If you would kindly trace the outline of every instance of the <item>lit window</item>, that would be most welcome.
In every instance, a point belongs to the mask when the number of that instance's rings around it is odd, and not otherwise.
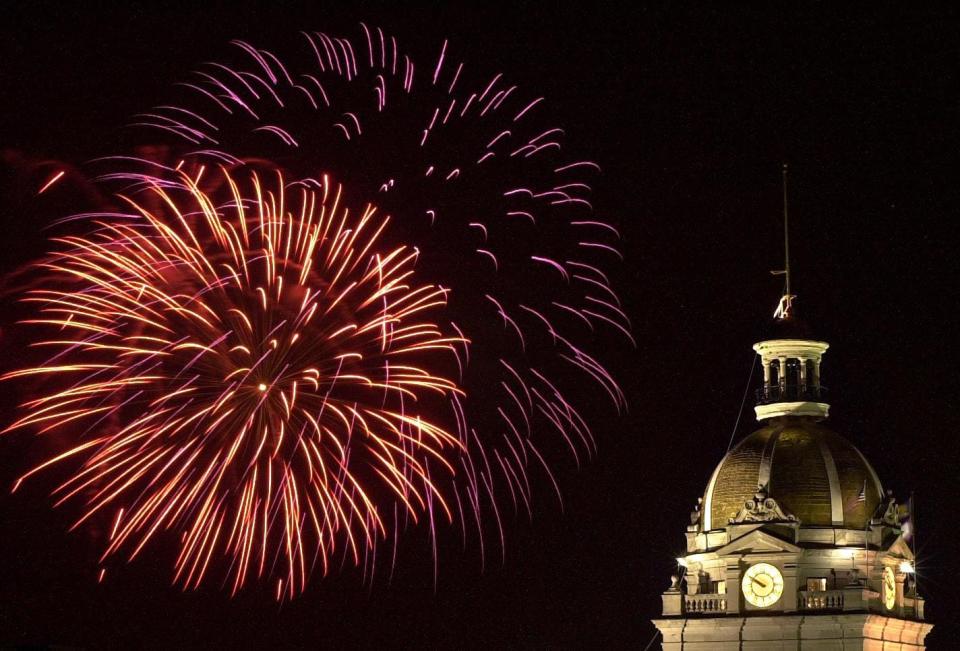
[[[806,583],[806,590],[809,592],[821,592],[826,591],[827,579],[823,577],[815,577],[813,578],[807,578]]]

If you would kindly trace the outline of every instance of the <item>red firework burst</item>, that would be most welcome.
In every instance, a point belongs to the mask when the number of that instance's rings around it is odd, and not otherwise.
[[[174,530],[181,537],[175,580],[193,588],[202,581],[213,558],[227,555],[234,593],[250,575],[277,577],[278,591],[291,596],[302,589],[317,561],[326,573],[330,556],[342,547],[356,562],[396,525],[396,503],[412,518],[453,515],[437,481],[452,474],[466,443],[433,419],[460,389],[441,370],[454,361],[462,337],[446,335],[430,317],[447,303],[444,288],[414,283],[415,250],[405,246],[382,250],[379,239],[389,220],[377,217],[372,205],[354,216],[340,206],[340,189],[326,182],[286,189],[281,178],[265,187],[253,174],[247,191],[226,175],[230,198],[221,204],[185,174],[177,184],[152,182],[147,193],[128,200],[130,213],[96,221],[90,236],[57,238],[61,248],[42,265],[49,273],[49,287],[30,290],[24,300],[39,305],[39,318],[28,322],[55,328],[58,334],[37,344],[57,351],[44,363],[3,377],[45,375],[44,385],[58,388],[25,403],[27,413],[9,427],[68,431],[75,444],[25,475],[71,457],[83,460],[77,472],[54,491],[60,501],[81,500],[85,508],[76,525],[109,510],[113,524],[104,559],[125,549],[132,560],[159,531]]]
[[[59,430],[72,443],[28,475],[62,460],[79,460],[80,470],[55,491],[61,502],[74,498],[86,504],[79,522],[105,517],[111,532],[104,559],[125,550],[133,558],[165,530],[182,536],[175,580],[194,588],[224,555],[234,593],[252,576],[277,578],[277,598],[300,591],[315,565],[326,571],[335,552],[372,569],[378,539],[397,534],[407,520],[427,520],[436,556],[435,519],[457,520],[466,542],[468,526],[476,529],[482,560],[491,521],[503,550],[502,507],[533,512],[532,468],[541,469],[560,495],[548,462],[556,447],[568,449],[576,461],[596,448],[585,410],[601,403],[622,409],[625,397],[601,360],[632,335],[608,269],[622,258],[614,221],[594,214],[591,185],[600,165],[565,153],[565,132],[546,114],[544,97],[525,94],[502,74],[472,75],[445,40],[425,65],[380,29],[363,26],[357,38],[307,32],[288,58],[237,40],[229,62],[204,64],[171,101],[139,115],[133,125],[151,135],[138,156],[111,156],[99,190],[124,182],[129,209],[99,217],[88,235],[60,238],[61,250],[45,262],[49,283],[26,297],[42,311],[38,322],[61,331],[43,345],[58,349],[47,363],[5,377],[47,376],[58,388],[25,403],[27,414],[7,429]],[[240,167],[252,161],[277,161],[299,183],[262,185],[255,175],[246,186],[202,172],[219,166]],[[386,222],[370,210],[351,216],[339,206],[372,196],[397,219],[390,232],[408,246],[385,247]],[[356,195],[341,194],[319,170],[331,169]],[[40,193],[60,192],[61,172],[43,184]]]

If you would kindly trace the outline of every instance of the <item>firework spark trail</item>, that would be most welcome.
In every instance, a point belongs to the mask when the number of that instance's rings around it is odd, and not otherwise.
[[[568,450],[578,465],[597,448],[584,410],[605,402],[622,410],[625,397],[601,359],[634,338],[608,272],[622,259],[616,223],[596,215],[589,195],[600,165],[564,153],[565,131],[550,121],[543,96],[527,96],[501,73],[476,77],[446,40],[424,64],[381,29],[362,25],[359,39],[304,31],[301,51],[286,58],[237,40],[232,61],[206,64],[179,87],[180,97],[137,115],[131,125],[149,134],[148,153],[107,157],[97,182],[128,196],[127,209],[68,217],[98,224],[88,238],[67,238],[46,268],[52,276],[88,284],[83,292],[40,290],[27,297],[43,309],[41,322],[66,331],[46,367],[15,372],[6,377],[43,373],[80,378],[58,394],[27,403],[28,414],[10,428],[69,429],[91,421],[73,448],[40,466],[76,458],[85,464],[56,494],[88,501],[84,519],[116,508],[107,556],[128,548],[134,557],[161,531],[174,528],[184,536],[175,574],[183,586],[197,586],[223,551],[229,558],[233,592],[251,575],[275,579],[278,598],[301,590],[314,565],[330,570],[336,551],[372,576],[378,536],[396,549],[401,527],[426,520],[436,565],[436,520],[458,519],[464,542],[475,529],[482,561],[493,538],[504,552],[503,510],[532,512],[537,473],[561,496],[551,465],[557,449]],[[266,162],[300,181],[242,190],[230,175],[210,172]],[[375,196],[380,210],[393,216],[389,234],[405,244],[381,249],[386,224],[370,211],[351,217],[338,206]],[[107,418],[118,424],[117,433],[101,431]],[[424,286],[411,283],[414,261]],[[286,564],[282,574],[272,571],[278,557]]]
[[[49,431],[102,421],[104,414],[121,414],[122,427],[104,433],[103,427],[24,476],[67,458],[83,459],[80,469],[54,491],[59,501],[82,499],[85,510],[74,526],[113,508],[112,531],[104,558],[125,550],[132,560],[159,531],[174,529],[182,535],[175,578],[185,586],[198,586],[215,556],[229,555],[232,591],[238,590],[251,575],[271,574],[272,556],[278,552],[284,569],[277,574],[286,596],[302,589],[317,558],[326,572],[333,554],[344,547],[357,563],[376,538],[391,536],[394,500],[413,518],[452,517],[450,499],[436,484],[453,473],[466,446],[464,434],[432,420],[445,410],[419,411],[436,395],[441,406],[463,391],[439,370],[465,341],[429,320],[447,302],[444,288],[414,283],[415,250],[402,246],[383,251],[378,240],[389,222],[370,207],[355,217],[339,206],[340,190],[318,193],[300,186],[288,198],[282,179],[266,184],[252,174],[249,189],[225,175],[232,197],[220,205],[184,174],[179,183],[148,186],[161,211],[148,210],[142,198],[126,199],[131,211],[124,219],[96,220],[91,235],[57,237],[61,249],[42,263],[59,285],[29,291],[24,300],[39,305],[39,317],[28,322],[53,327],[58,335],[35,345],[57,350],[46,364],[6,374],[5,379],[42,374],[58,389],[25,403],[28,413],[7,428]],[[63,279],[73,279],[81,289],[63,289]]]
[[[564,129],[546,121],[544,97],[525,95],[501,73],[471,78],[447,40],[439,46],[433,60],[421,65],[382,29],[361,24],[359,38],[333,36],[322,32],[302,32],[303,50],[285,58],[242,41],[233,41],[240,54],[229,63],[211,64],[198,71],[177,109],[160,107],[153,111],[165,119],[152,124],[183,137],[182,154],[202,160],[228,155],[294,159],[312,174],[321,163],[311,152],[333,153],[337,173],[377,177],[365,191],[381,193],[380,202],[414,234],[418,214],[429,219],[429,229],[410,236],[428,254],[438,246],[455,246],[472,271],[468,282],[443,279],[455,292],[451,300],[487,304],[482,323],[469,323],[474,347],[494,351],[514,368],[501,376],[502,395],[482,410],[509,413],[503,435],[521,450],[527,445],[512,433],[521,420],[529,437],[531,417],[565,437],[590,432],[576,414],[575,404],[590,402],[579,388],[565,391],[543,379],[544,368],[562,360],[608,395],[618,410],[625,405],[622,393],[599,359],[601,333],[632,340],[630,324],[605,270],[623,257],[617,247],[619,232],[614,224],[593,215],[591,177],[600,170],[596,162],[568,158],[563,152]],[[513,349],[484,344],[504,329],[516,337]],[[529,340],[551,340],[553,350],[539,359],[528,350]],[[529,398],[524,406],[513,397],[521,392]],[[510,483],[514,473],[507,469],[503,476]],[[195,149],[193,139],[210,148]],[[504,276],[512,287],[503,290]]]

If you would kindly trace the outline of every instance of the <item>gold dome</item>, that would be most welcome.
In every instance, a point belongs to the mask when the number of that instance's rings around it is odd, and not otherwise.
[[[777,418],[761,429],[748,436],[724,457],[712,475],[704,497],[705,529],[717,529],[725,527],[762,486],[786,513],[796,516],[802,526],[842,527],[852,529],[864,529],[883,497],[883,490],[876,473],[858,449],[838,434],[807,418]]]

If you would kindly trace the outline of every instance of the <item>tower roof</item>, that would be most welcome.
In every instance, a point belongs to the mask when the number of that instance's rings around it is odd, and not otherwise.
[[[764,323],[758,334],[756,341],[780,339],[795,339],[814,340],[818,338],[815,335],[814,330],[806,321],[801,319],[796,314],[794,307],[787,318],[775,318]]]
[[[747,437],[726,455],[713,473],[704,496],[704,529],[724,528],[756,494],[760,488],[786,512],[796,517],[802,527],[839,527],[863,530],[883,498],[883,490],[875,471],[856,447],[838,434],[807,418],[777,418]]]

